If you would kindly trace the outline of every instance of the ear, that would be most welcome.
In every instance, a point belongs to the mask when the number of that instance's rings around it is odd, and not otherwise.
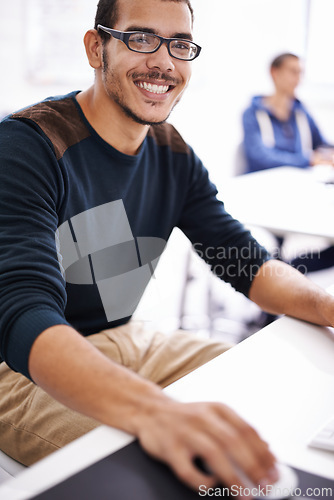
[[[270,74],[273,80],[275,81],[277,73],[277,68],[271,68],[270,70]]]
[[[101,38],[98,33],[96,29],[91,29],[85,34],[84,39],[84,43],[88,60],[91,67],[95,69],[102,67],[102,42]]]

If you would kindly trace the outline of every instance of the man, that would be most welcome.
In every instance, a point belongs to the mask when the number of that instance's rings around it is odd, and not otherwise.
[[[257,96],[252,99],[252,105],[243,113],[244,145],[244,150],[248,166],[248,171],[251,172],[285,165],[303,167],[325,163],[333,163],[334,150],[330,148],[313,119],[307,111],[305,107],[296,97],[295,93],[300,81],[302,73],[302,64],[298,56],[290,53],[285,53],[276,57],[272,62],[270,68],[270,73],[274,84],[275,90],[273,94],[268,96]]]
[[[101,423],[117,427],[137,436],[144,449],[169,465],[184,482],[196,490],[201,483],[211,487],[218,479],[228,486],[242,484],[237,468],[242,469],[254,483],[264,485],[276,480],[275,458],[254,430],[225,405],[214,403],[183,404],[169,399],[160,388],[226,349],[227,345],[203,341],[181,332],[169,337],[144,333],[129,319],[173,227],[177,224],[194,243],[200,243],[204,257],[210,247],[210,265],[231,266],[225,276],[233,285],[270,312],[290,314],[323,325],[334,324],[334,299],[285,264],[273,261],[242,226],[226,213],[200,161],[171,126],[163,123],[183,93],[190,79],[192,61],[201,50],[192,42],[192,11],[188,0],[100,0],[94,28],[84,36],[88,61],[96,73],[94,85],[85,91],[46,101],[17,113],[1,124],[0,164],[1,242],[1,354],[5,361],[0,367],[0,448],[24,463],[30,464]],[[196,457],[201,457],[213,472],[208,476],[195,466]],[[238,250],[236,257],[223,258],[221,248]],[[240,273],[232,272],[241,264]]]
[[[302,102],[297,99],[295,94],[302,75],[302,64],[298,56],[291,53],[285,53],[276,57],[271,63],[270,72],[275,88],[274,94],[267,96],[257,96],[252,99],[252,105],[243,113],[244,145],[244,151],[248,166],[248,172],[252,172],[286,165],[303,168],[321,164],[334,164],[334,150],[326,141],[313,119],[306,109]],[[334,266],[334,247],[330,246],[321,251],[294,258],[290,263],[295,267],[305,273],[325,269]],[[279,246],[283,243],[282,239],[278,238]]]

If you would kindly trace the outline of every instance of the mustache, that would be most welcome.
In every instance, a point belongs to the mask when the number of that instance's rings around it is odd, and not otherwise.
[[[157,71],[150,71],[152,72],[142,73],[133,73],[132,76],[133,80],[162,80],[166,82],[168,84],[176,85],[180,83],[181,83],[179,79],[171,77],[170,75]]]

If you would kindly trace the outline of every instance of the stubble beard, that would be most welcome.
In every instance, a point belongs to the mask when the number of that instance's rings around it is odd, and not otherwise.
[[[146,120],[142,118],[132,111],[124,102],[119,94],[108,89],[107,91],[110,98],[123,110],[124,114],[138,124],[151,126],[152,125],[159,125],[164,123],[169,117],[172,110],[169,113],[163,120],[157,121],[152,121]],[[151,103],[151,107],[155,107],[156,103]]]
[[[103,52],[103,78],[108,96],[121,108],[126,116],[131,119],[136,123],[143,125],[149,126],[156,125],[160,125],[166,122],[175,106],[179,101],[178,99],[168,114],[163,120],[157,121],[149,121],[141,117],[132,111],[132,110],[125,102],[122,92],[121,85],[118,78],[113,71],[109,71],[109,64],[106,50],[104,47]],[[158,103],[150,102],[153,109]]]

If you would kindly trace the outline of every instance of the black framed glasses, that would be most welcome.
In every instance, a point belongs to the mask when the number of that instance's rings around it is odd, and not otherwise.
[[[106,32],[115,38],[120,40],[125,43],[129,50],[141,53],[153,53],[157,51],[164,42],[167,46],[169,55],[177,59],[185,61],[191,61],[198,57],[201,51],[201,47],[193,42],[189,40],[177,38],[165,38],[155,34],[144,32],[125,32],[112,29],[99,24],[97,28]]]

